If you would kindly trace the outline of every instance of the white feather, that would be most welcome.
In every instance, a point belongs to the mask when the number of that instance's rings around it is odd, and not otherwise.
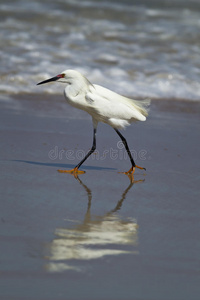
[[[96,123],[101,122],[106,123],[115,128],[124,128],[129,125],[133,122],[138,121],[145,121],[148,114],[148,109],[146,108],[150,105],[150,100],[133,100],[120,95],[101,86],[97,85],[93,85],[82,75],[78,71],[69,70],[64,72],[66,75],[68,85],[67,86],[64,93],[67,100],[71,105],[83,110],[87,111],[93,118]]]

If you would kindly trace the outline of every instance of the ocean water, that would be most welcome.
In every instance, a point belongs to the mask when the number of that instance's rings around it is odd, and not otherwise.
[[[193,100],[200,101],[200,1],[196,0],[153,1],[149,0],[141,1],[123,1],[115,0],[111,1],[91,0],[37,0],[33,1],[21,0],[12,0],[10,1],[0,1],[0,27],[1,37],[0,42],[1,70],[0,91],[5,94],[22,93],[55,93],[62,92],[62,86],[58,84],[47,85],[37,88],[36,83],[49,77],[54,76],[69,68],[76,69],[86,75],[91,82],[100,84],[124,95],[134,98],[143,98],[147,97],[161,99],[172,98]]]

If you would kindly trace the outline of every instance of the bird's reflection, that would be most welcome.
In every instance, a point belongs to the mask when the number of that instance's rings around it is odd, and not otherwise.
[[[102,258],[106,255],[116,255],[133,253],[137,254],[138,234],[138,224],[134,218],[130,218],[122,219],[118,213],[129,191],[135,183],[143,182],[145,180],[131,181],[127,188],[123,191],[121,198],[113,209],[102,216],[94,216],[91,214],[92,192],[78,177],[76,179],[85,190],[87,192],[88,202],[87,210],[82,223],[74,226],[73,228],[57,228],[55,231],[56,238],[50,243],[49,248],[50,254],[47,258],[49,262],[45,266],[49,272],[60,272],[71,269],[77,271],[81,271],[80,265],[80,261],[96,259]]]

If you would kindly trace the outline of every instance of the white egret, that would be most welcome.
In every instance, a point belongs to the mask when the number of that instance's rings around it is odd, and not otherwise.
[[[123,173],[132,177],[136,168],[147,170],[144,168],[136,165],[130,151],[126,140],[118,129],[123,129],[135,121],[145,121],[148,114],[148,107],[150,103],[150,100],[141,100],[143,101],[129,99],[101,86],[91,83],[87,78],[77,71],[73,70],[66,70],[57,76],[56,76],[38,83],[38,85],[55,81],[64,83],[67,85],[64,91],[65,98],[70,105],[88,112],[92,116],[93,124],[93,144],[90,150],[87,154],[73,170],[57,170],[60,172],[70,173],[77,177],[77,174],[84,173],[86,172],[79,170],[80,167],[85,161],[96,149],[96,133],[98,122],[102,122],[112,126],[121,139],[129,156],[131,163],[131,167],[129,171]]]

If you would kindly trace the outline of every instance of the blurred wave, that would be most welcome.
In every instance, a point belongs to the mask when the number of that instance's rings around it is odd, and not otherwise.
[[[1,66],[0,92],[5,93],[41,93],[45,91],[51,93],[62,93],[62,86],[56,84],[44,86],[42,89],[35,86],[38,81],[57,74],[68,68],[77,69],[86,75],[90,81],[107,87],[124,95],[135,98],[148,97],[161,99],[166,98],[173,98],[195,100],[200,100],[200,85],[199,81],[200,69],[200,21],[199,17],[200,7],[199,1],[192,0],[188,1],[180,0],[155,1],[151,0],[142,1],[138,4],[133,4],[132,0],[122,1],[114,0],[109,2],[96,0],[60,0],[56,1],[50,0],[37,1],[13,0],[7,2],[0,0],[0,20],[1,38],[0,42]]]

